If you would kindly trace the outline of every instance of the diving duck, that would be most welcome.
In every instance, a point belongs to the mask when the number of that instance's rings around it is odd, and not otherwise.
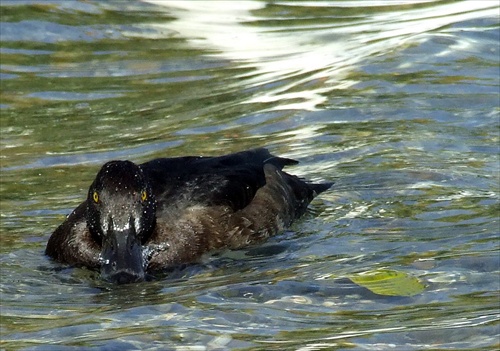
[[[49,239],[45,253],[56,261],[75,266],[83,266],[98,270],[104,280],[118,284],[142,281],[149,273],[199,260],[203,254],[218,249],[236,249],[260,242],[282,231],[305,212],[308,205],[316,195],[330,188],[332,183],[313,184],[283,171],[284,166],[298,164],[295,160],[271,155],[267,149],[260,148],[217,157],[192,156],[171,158],[159,158],[139,165],[129,161],[110,161],[103,165],[89,189],[87,197],[53,233]]]

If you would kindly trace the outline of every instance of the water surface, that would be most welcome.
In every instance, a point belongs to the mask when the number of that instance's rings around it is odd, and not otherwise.
[[[1,1],[1,84],[1,334],[0,349],[9,350],[387,350],[491,350],[499,348],[500,285],[499,226],[499,7],[495,1],[283,1],[187,2],[150,0],[142,2],[46,1]],[[53,263],[42,254],[52,230],[81,202],[100,165],[111,158],[141,162],[157,157],[192,154],[217,155],[265,145],[274,153],[301,161],[289,171],[316,181],[335,181],[335,186],[314,201],[308,214],[285,232],[261,246],[210,257],[198,265],[171,272],[151,282],[116,287],[103,284],[96,273]],[[347,279],[356,274],[384,269],[402,272],[426,285],[423,292],[412,296],[381,296]]]

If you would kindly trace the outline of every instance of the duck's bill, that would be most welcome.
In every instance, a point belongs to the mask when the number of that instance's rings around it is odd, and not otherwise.
[[[101,255],[102,262],[101,267],[101,277],[105,280],[114,283],[123,284],[143,281],[145,276],[141,243],[135,234],[135,230],[131,229],[108,231],[106,237],[103,241]]]

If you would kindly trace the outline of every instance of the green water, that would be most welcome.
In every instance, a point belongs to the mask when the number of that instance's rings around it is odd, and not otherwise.
[[[499,220],[499,9],[496,1],[364,2],[186,2],[2,1],[0,31],[1,126],[1,232],[0,253],[1,287],[0,350],[496,350],[499,346],[500,287]],[[274,153],[301,161],[289,171],[316,181],[335,181],[335,186],[314,201],[308,214],[291,228],[262,246],[210,257],[197,265],[169,273],[149,283],[115,287],[104,285],[94,272],[54,264],[42,254],[49,236],[66,215],[82,201],[100,165],[113,158],[140,162],[159,157],[193,154],[216,155],[264,145]],[[392,269],[417,279],[426,289],[413,296],[388,296],[375,293],[347,279],[357,273]]]

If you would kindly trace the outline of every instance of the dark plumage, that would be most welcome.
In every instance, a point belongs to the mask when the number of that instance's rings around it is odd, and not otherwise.
[[[185,263],[194,262],[204,253],[215,249],[228,248],[233,249],[259,242],[289,226],[294,219],[302,215],[313,198],[330,187],[333,183],[311,184],[282,171],[283,166],[297,164],[294,160],[272,156],[266,149],[261,148],[218,157],[186,157],[157,159],[138,165],[128,161],[111,161],[103,165],[89,189],[87,199],[75,209],[50,237],[45,253],[57,261],[73,265],[99,269],[103,278],[109,281],[123,283],[143,280],[146,273]]]

